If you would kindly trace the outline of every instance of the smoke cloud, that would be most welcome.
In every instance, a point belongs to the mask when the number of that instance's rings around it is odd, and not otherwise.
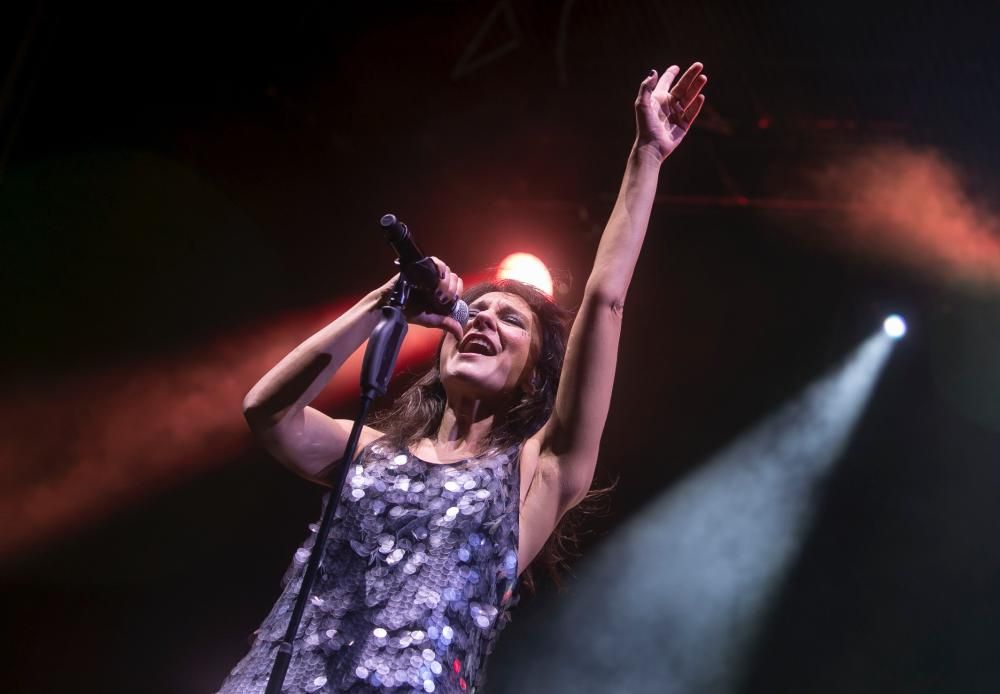
[[[936,150],[898,145],[879,145],[865,154],[834,162],[810,178],[822,198],[832,197],[846,202],[837,241],[849,250],[860,251],[874,258],[904,265],[934,279],[979,288],[1000,288],[1000,215],[970,194],[969,180],[959,167]]]

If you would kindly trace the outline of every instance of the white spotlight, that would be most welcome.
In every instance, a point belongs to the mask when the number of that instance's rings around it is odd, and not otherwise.
[[[903,319],[898,314],[893,314],[886,318],[883,324],[883,329],[888,336],[894,339],[900,339],[906,332],[906,325]]]

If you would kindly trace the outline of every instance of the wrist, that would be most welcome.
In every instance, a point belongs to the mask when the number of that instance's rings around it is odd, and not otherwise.
[[[653,142],[644,142],[638,139],[633,143],[632,157],[641,166],[659,169],[667,155],[657,143]]]
[[[395,285],[396,276],[384,284],[369,293],[362,301],[362,303],[367,311],[377,312],[387,303]]]

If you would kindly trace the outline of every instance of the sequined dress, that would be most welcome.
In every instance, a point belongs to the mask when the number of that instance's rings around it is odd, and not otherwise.
[[[519,482],[519,446],[450,464],[431,464],[382,440],[366,446],[348,477],[331,529],[314,591],[304,613],[283,690],[290,693],[430,692],[470,694],[483,686],[486,660],[516,601]],[[256,694],[264,691],[277,644],[284,634],[318,528],[314,523],[311,534],[297,551],[284,580],[284,591],[257,632],[249,653],[237,664],[221,687],[220,694]]]

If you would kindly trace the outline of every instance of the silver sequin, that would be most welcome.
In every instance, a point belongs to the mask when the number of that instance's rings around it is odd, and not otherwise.
[[[469,694],[483,683],[483,664],[516,601],[518,468],[516,447],[454,464],[432,465],[380,441],[369,446],[352,470],[330,533],[314,594],[306,609],[285,682],[285,691],[324,694],[382,689]],[[282,638],[318,526],[313,523],[307,541],[296,551],[282,594],[258,632],[250,651],[226,679],[219,693],[263,692],[273,658],[272,646]],[[456,662],[466,686],[460,688]]]

